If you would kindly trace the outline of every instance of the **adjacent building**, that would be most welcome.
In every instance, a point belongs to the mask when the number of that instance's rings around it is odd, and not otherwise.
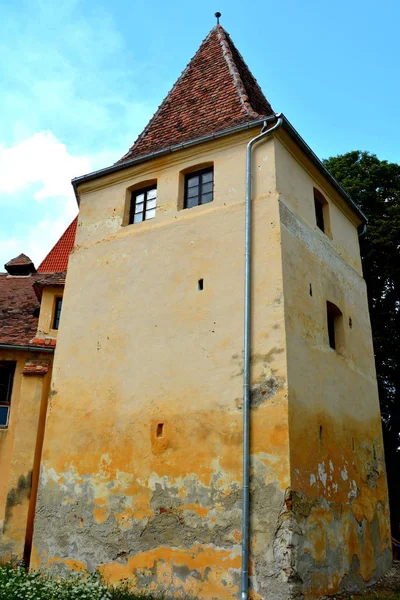
[[[53,359],[61,313],[62,299],[69,254],[73,247],[77,222],[76,218],[36,271],[30,258],[22,254],[5,264],[6,273],[0,273],[0,560],[5,561],[12,558],[24,559],[28,563],[30,557],[37,487]]]

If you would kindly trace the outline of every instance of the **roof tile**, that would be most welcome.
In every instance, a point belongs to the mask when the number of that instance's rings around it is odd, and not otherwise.
[[[228,34],[221,26],[217,25],[213,28],[156,112],[154,116],[128,152],[120,159],[119,163],[175,145],[208,135],[273,114],[272,108]]]
[[[77,226],[78,216],[72,222],[58,241],[36,270],[41,273],[49,273],[62,272],[67,270],[69,256],[74,246]]]

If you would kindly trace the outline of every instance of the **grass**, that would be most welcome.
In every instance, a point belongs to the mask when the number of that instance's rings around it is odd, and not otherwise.
[[[118,586],[110,586],[103,580],[98,573],[73,574],[63,579],[41,572],[29,572],[22,567],[9,564],[0,566],[0,600],[168,600],[167,596],[161,595],[157,596],[139,593],[133,589],[132,584],[129,580],[122,580]]]

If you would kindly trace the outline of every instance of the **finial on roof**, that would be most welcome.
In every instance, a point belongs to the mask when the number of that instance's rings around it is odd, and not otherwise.
[[[217,25],[219,25],[219,20],[221,16],[221,13],[220,12],[216,12],[215,15],[215,16],[217,19]]]

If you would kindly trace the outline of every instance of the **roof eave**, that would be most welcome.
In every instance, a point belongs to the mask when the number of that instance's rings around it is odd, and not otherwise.
[[[283,126],[296,143],[297,143],[310,160],[325,177],[343,198],[360,219],[362,223],[367,223],[368,221],[367,217],[359,207],[352,199],[321,161],[297,131],[286,117],[282,113],[283,122]]]
[[[78,189],[79,185],[95,180],[101,177],[115,173],[152,159],[215,139],[227,136],[231,134],[253,128],[267,122],[274,122],[279,115],[283,120],[283,126],[288,133],[322,174],[333,186],[360,219],[362,223],[367,223],[368,219],[361,209],[359,208],[304,140],[290,122],[283,114],[261,117],[253,121],[185,142],[162,149],[145,155],[139,156],[122,163],[118,163],[102,169],[74,178],[71,182],[73,186],[77,202],[79,207],[80,200]]]
[[[4,344],[0,343],[0,350],[16,350],[20,351],[41,352],[54,353],[54,347],[48,348],[50,347],[34,346],[19,345],[9,344]]]
[[[183,149],[235,133],[261,125],[266,121],[269,122],[277,120],[275,115],[267,117],[260,117],[259,119],[211,134],[204,136],[185,142],[167,147],[157,151],[136,157],[121,163],[117,163],[108,167],[74,178],[71,182],[73,186],[78,205],[79,207],[79,200],[78,186],[82,184],[110,174],[118,172],[149,160],[163,156]]]

